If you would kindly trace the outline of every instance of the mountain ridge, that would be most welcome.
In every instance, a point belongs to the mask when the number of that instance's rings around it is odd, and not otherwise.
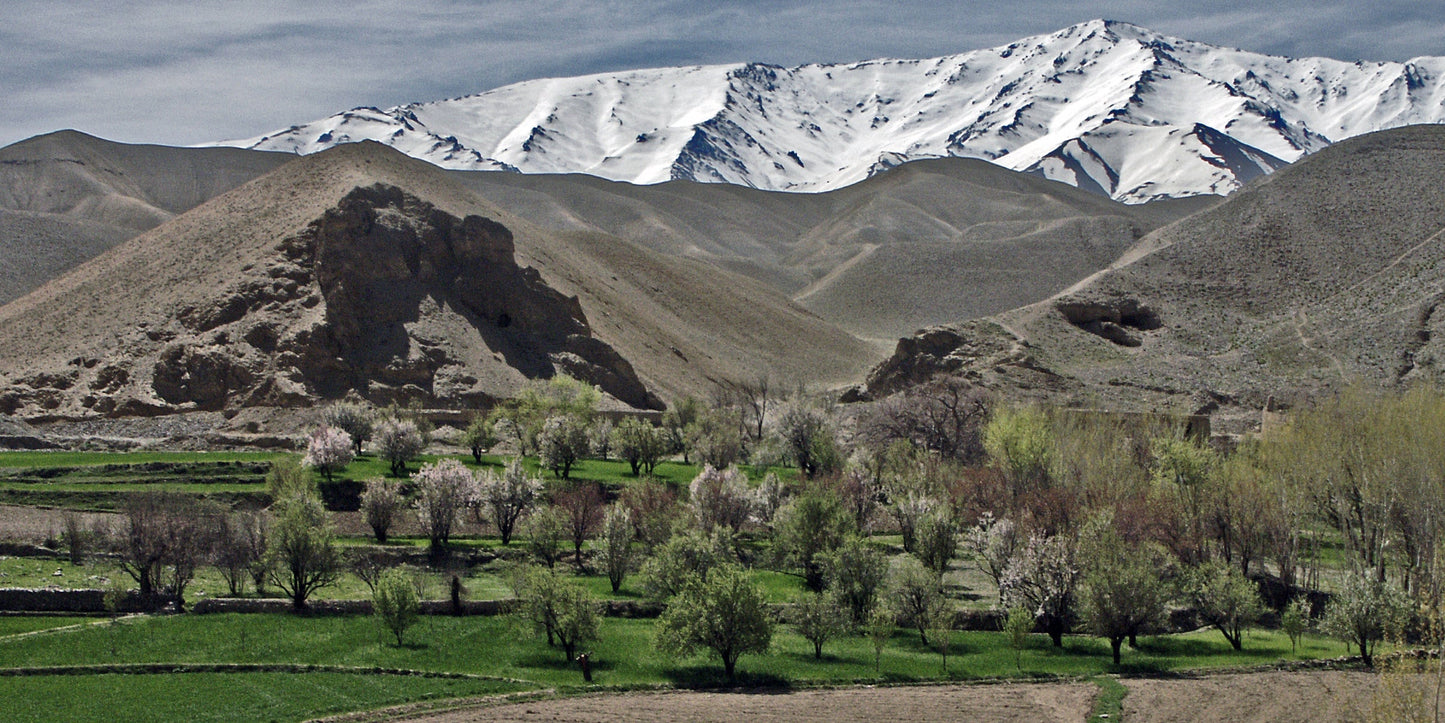
[[[362,108],[226,145],[307,153],[344,142],[370,138],[447,168],[581,174],[645,184],[679,178],[812,193],[847,186],[901,161],[943,156],[974,157],[1103,193],[1126,202],[1203,194],[1223,194],[1335,141],[1384,128],[1445,120],[1445,58],[1427,57],[1401,63],[1351,63],[1323,58],[1281,58],[1173,38],[1126,23],[1096,20],[1002,46],[924,60],[881,60],[786,67],[757,63],[652,69],[522,82],[459,98],[379,109]]]

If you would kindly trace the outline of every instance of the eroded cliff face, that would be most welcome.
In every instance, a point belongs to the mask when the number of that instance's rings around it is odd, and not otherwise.
[[[516,265],[512,235],[504,226],[480,216],[455,217],[390,185],[355,189],[296,236],[280,241],[269,256],[244,265],[232,283],[171,310],[163,319],[124,334],[119,353],[103,358],[77,357],[65,369],[34,372],[0,396],[0,412],[28,417],[112,416],[267,406],[303,406],[352,394],[379,403],[418,401],[442,407],[472,407],[509,395],[526,379],[566,373],[595,385],[622,402],[641,409],[663,407],[616,350],[594,337],[577,299],[551,289],[535,269]]]

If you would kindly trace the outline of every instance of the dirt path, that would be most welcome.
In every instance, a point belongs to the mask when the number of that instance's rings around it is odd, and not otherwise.
[[[1069,684],[1000,684],[963,686],[871,687],[780,693],[664,692],[576,697],[460,710],[406,719],[410,723],[466,723],[486,721],[511,722],[588,723],[619,720],[639,721],[740,722],[781,723],[795,721],[827,721],[831,723],[861,723],[957,720],[981,720],[1011,722],[1083,721],[1090,712],[1097,687],[1089,683]]]

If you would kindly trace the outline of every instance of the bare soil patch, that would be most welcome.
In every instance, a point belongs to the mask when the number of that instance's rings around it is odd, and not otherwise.
[[[475,721],[534,721],[588,723],[619,720],[642,721],[755,721],[770,722],[826,720],[832,723],[893,721],[982,720],[1011,722],[1083,721],[1088,715],[1098,688],[1088,683],[1067,684],[1017,684],[860,688],[771,693],[673,692],[586,696],[465,709],[406,719],[411,723],[469,723]]]
[[[1349,671],[1312,671],[1214,675],[1191,679],[1160,680],[1144,679],[1122,681],[1130,692],[1124,700],[1124,719],[1132,723],[1158,723],[1208,720],[1237,722],[1314,722],[1364,720],[1371,707],[1381,677],[1373,673]],[[1416,685],[1430,685],[1433,694],[1434,676],[1412,676]]]

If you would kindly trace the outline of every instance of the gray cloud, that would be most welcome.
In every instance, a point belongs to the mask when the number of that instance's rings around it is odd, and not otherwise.
[[[181,144],[255,135],[359,105],[383,106],[473,93],[524,79],[670,65],[762,61],[788,65],[885,57],[930,57],[997,45],[1097,17],[1124,20],[1180,37],[1281,55],[1321,55],[1343,59],[1402,60],[1423,55],[1445,55],[1445,19],[1431,3],[1280,0],[1265,8],[1257,2],[1169,3],[1141,0],[938,3],[934,0],[743,0],[700,3],[683,0],[481,0],[440,0],[403,4],[380,0],[324,1],[295,6],[278,0],[214,3],[58,3],[51,0],[9,0],[0,12],[0,87],[6,90],[0,110],[0,145],[67,126],[117,140]]]

